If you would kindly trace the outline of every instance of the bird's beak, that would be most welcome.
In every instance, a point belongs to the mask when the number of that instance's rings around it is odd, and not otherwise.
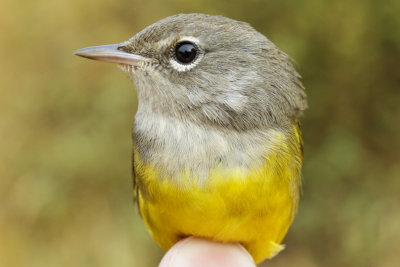
[[[121,44],[116,44],[97,46],[89,47],[80,49],[74,52],[73,54],[83,57],[95,60],[114,63],[126,65],[137,66],[145,62],[154,62],[154,59],[148,58],[138,55],[130,53],[125,50],[126,46],[126,43],[119,43]]]

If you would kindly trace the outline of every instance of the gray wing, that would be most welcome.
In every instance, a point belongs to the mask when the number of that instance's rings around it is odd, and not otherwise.
[[[139,215],[142,217],[140,209],[139,200],[139,188],[136,180],[135,163],[134,165],[135,158],[133,152],[132,154],[132,170],[133,188],[133,199],[134,203],[136,203]]]

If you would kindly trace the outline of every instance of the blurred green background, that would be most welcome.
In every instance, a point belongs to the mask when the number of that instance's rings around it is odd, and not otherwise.
[[[249,22],[295,60],[309,96],[309,108],[302,120],[305,143],[304,192],[298,215],[285,241],[287,248],[264,266],[400,266],[400,0],[381,1],[365,0],[335,1],[306,0],[294,1],[265,0],[229,1],[196,0],[192,1],[110,0],[45,0],[27,1],[0,0],[0,266],[156,266],[163,253],[149,237],[132,203],[131,160],[131,125],[137,102],[135,90],[126,76],[113,65],[89,61],[72,55],[72,51],[83,47],[124,41],[151,23],[172,14],[198,12],[222,15]]]

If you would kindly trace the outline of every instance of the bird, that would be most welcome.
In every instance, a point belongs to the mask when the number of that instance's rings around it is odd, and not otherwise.
[[[136,87],[138,98],[138,106],[133,125],[133,151],[134,197],[149,233],[160,247],[167,250],[180,240],[190,236],[198,237],[224,243],[237,242],[244,246],[256,263],[272,258],[285,247],[281,243],[296,215],[301,191],[301,170],[303,158],[303,144],[299,120],[307,106],[307,98],[300,76],[293,66],[291,58],[249,24],[222,16],[194,13],[174,15],[163,19],[147,27],[125,42],[79,49],[73,54],[90,59],[115,63],[126,73]]]

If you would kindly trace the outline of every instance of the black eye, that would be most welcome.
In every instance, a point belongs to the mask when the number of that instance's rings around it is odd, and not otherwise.
[[[188,64],[194,61],[196,58],[198,54],[198,49],[193,43],[186,41],[177,44],[175,48],[175,56],[178,62],[182,63],[183,64]]]

